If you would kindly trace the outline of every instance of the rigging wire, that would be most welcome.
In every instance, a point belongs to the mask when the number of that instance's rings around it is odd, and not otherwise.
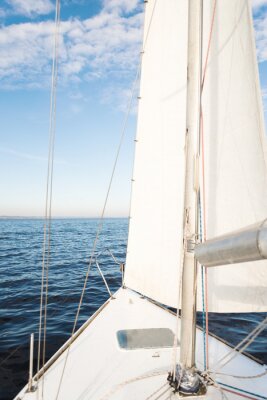
[[[109,196],[117,164],[120,152],[126,132],[126,127],[133,102],[135,88],[138,80],[140,69],[140,64],[139,64],[135,79],[132,88],[132,92],[129,101],[125,118],[123,125],[122,133],[117,152],[109,183],[107,193],[105,199],[104,204],[97,229],[96,235],[93,244],[93,246],[89,262],[80,299],[73,326],[71,337],[71,344],[78,320],[79,315],[85,292],[89,275],[94,258],[97,245],[100,234],[101,233],[104,221],[104,217]],[[65,360],[56,397],[57,400],[58,397],[68,357],[70,347],[69,346]]]
[[[110,298],[114,299],[115,298],[110,290],[110,289],[105,278],[103,273],[99,265],[97,257],[95,257],[95,263],[100,274],[103,280],[107,290],[110,296]]]
[[[82,291],[75,318],[71,335],[71,342],[67,352],[66,357],[64,363],[59,385],[56,397],[56,400],[58,399],[58,397],[64,374],[69,353],[70,347],[72,343],[78,320],[79,315],[85,292],[91,268],[95,255],[95,253],[99,237],[102,230],[106,208],[114,176],[119,156],[123,141],[126,131],[126,127],[128,120],[133,101],[135,86],[139,76],[139,71],[140,69],[139,66],[137,72],[132,89],[132,93],[128,104],[127,111],[123,126],[122,133],[114,164],[111,175],[107,193],[105,199],[104,204],[97,229],[96,235],[93,244],[93,246],[86,274]]]
[[[0,367],[4,364],[19,350],[25,345],[21,344],[11,351],[10,351],[6,357],[1,360],[0,361]],[[121,265],[121,262],[118,261],[117,257],[115,257],[110,248],[106,247],[103,251],[97,254],[97,259],[106,251],[109,253],[113,260],[117,265]],[[63,301],[56,303],[61,306],[69,299],[66,296]],[[59,310],[55,310],[54,312],[50,314],[50,318],[52,318],[58,311]],[[1,337],[5,334],[6,335],[10,334],[8,332],[4,332],[0,337]],[[55,296],[56,298],[58,297],[56,296]]]
[[[40,370],[41,356],[41,343],[43,335],[42,366],[44,369],[46,348],[46,336],[47,314],[48,295],[49,273],[50,254],[51,246],[51,221],[52,199],[53,175],[54,154],[55,142],[56,118],[56,89],[57,85],[58,63],[59,25],[60,27],[60,0],[56,0],[55,20],[54,31],[54,44],[52,66],[51,88],[50,101],[50,112],[49,135],[48,163],[47,170],[46,197],[45,204],[44,231],[43,246],[42,269],[41,288],[40,305],[39,326],[38,341],[37,374]],[[37,383],[37,396],[39,399],[39,380]],[[43,398],[44,383],[42,379],[42,396]]]
[[[264,372],[254,375],[246,376],[234,375],[220,372],[216,372],[210,371],[211,374],[213,374],[225,376],[231,377],[237,379],[255,379],[260,378],[266,375],[267,375],[267,370],[264,371]]]
[[[166,382],[162,385],[151,394],[144,400],[150,400],[164,388],[168,385],[168,382]]]
[[[52,119],[50,123],[51,134],[50,138],[49,153],[48,178],[47,183],[46,208],[44,231],[44,241],[43,262],[42,285],[40,312],[40,321],[39,342],[40,344],[40,332],[42,328],[42,315],[44,288],[45,288],[44,318],[43,334],[44,338],[43,357],[43,367],[45,360],[45,344],[46,332],[47,310],[48,286],[48,275],[49,267],[50,245],[51,223],[52,190],[53,174],[53,161],[55,137],[55,125],[56,103],[56,94],[57,68],[58,44],[58,32],[57,30],[56,35],[55,49],[56,55],[53,61],[54,79],[53,80],[51,98],[51,113]],[[103,212],[100,219],[103,219],[106,206],[118,158],[122,142],[121,140],[119,147],[118,153],[116,158],[114,167],[112,172],[110,184],[108,190],[107,196],[105,200]],[[59,27],[59,22],[60,0],[57,0],[56,13],[56,26]],[[264,327],[238,352],[242,352],[256,337],[265,327]],[[38,370],[39,372],[40,358],[39,343],[38,345]],[[205,74],[204,72],[203,81],[203,85],[204,87]],[[206,58],[205,71],[207,66],[207,60]],[[98,239],[98,234],[95,240],[96,243]],[[261,376],[266,374],[266,372],[260,375]],[[96,246],[94,246],[93,251],[94,252]],[[102,230],[102,224],[101,226],[100,231]],[[233,356],[227,363],[233,358]],[[112,257],[115,261],[113,255]]]
[[[221,390],[226,391],[228,392],[244,398],[254,400],[258,400],[260,399],[267,400],[267,397],[251,392],[247,391],[243,389],[239,388],[220,382],[217,381],[218,386],[222,387],[221,388]],[[234,391],[232,390],[229,389],[234,389]],[[239,391],[240,393],[236,392]],[[252,395],[253,397],[249,396]],[[223,386],[220,386],[221,385]]]
[[[145,46],[147,42],[152,23],[154,13],[157,2],[157,0],[155,1],[148,27],[148,30],[144,41],[143,50],[140,54],[141,54],[139,63],[137,69],[136,75],[134,81],[132,85],[131,95],[128,102],[127,110],[124,121],[122,127],[122,132],[111,175],[100,219],[97,229],[96,235],[94,240],[91,254],[87,270],[81,295],[76,314],[71,335],[70,340],[70,345],[68,348],[64,362],[63,367],[55,400],[57,400],[59,395],[65,371],[70,349],[77,324],[79,315],[85,292],[91,268],[95,255],[97,245],[100,234],[102,230],[106,208],[111,188],[121,149],[126,133],[126,129],[129,116],[132,107],[136,86],[139,79],[142,61],[142,56],[145,50]]]
[[[206,241],[206,231],[207,227],[206,218],[206,200],[205,177],[205,166],[204,127],[204,122],[202,104],[202,96],[204,89],[205,80],[206,76],[209,57],[214,27],[215,18],[217,6],[217,0],[214,0],[210,30],[208,39],[208,43],[205,61],[201,86],[200,118],[201,144],[202,171],[202,195],[203,201],[202,205],[203,209],[203,240]],[[206,288],[201,287],[204,293],[205,315],[205,332],[203,329],[203,335],[205,335],[205,343],[206,347],[205,362],[207,369],[209,365],[209,326],[208,303],[208,274],[207,267],[204,267],[204,275],[202,272],[202,276],[205,275],[205,279],[202,280]],[[202,271],[203,273],[203,266]]]
[[[207,347],[206,343],[207,339],[206,324],[206,314],[205,299],[204,278],[204,268],[201,264],[201,276],[202,296],[202,320],[203,340],[203,349],[204,367],[205,371],[207,368],[207,364],[206,351]],[[203,234],[202,228],[203,230],[202,221],[202,211],[201,207],[200,196],[199,197],[199,232],[200,236],[199,238],[201,243],[203,240]]]
[[[217,373],[217,369],[223,367],[231,361],[237,356],[241,353],[243,353],[245,350],[256,338],[267,326],[267,317],[262,321],[236,346],[232,349],[216,363],[213,367],[215,369],[214,373]]]

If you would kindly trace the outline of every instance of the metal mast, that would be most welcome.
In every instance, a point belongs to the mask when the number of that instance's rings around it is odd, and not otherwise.
[[[196,290],[197,268],[197,262],[194,256],[193,249],[195,243],[198,236],[198,198],[199,194],[198,171],[198,166],[200,142],[200,117],[201,95],[202,59],[202,28],[203,0],[190,0],[188,3],[188,58],[187,81],[187,103],[186,126],[186,163],[184,215],[184,233],[185,249],[182,284],[182,304],[181,333],[181,342],[180,363],[183,369],[189,369],[195,366],[195,343],[196,321]]]

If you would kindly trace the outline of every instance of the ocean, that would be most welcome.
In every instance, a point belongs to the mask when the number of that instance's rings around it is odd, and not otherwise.
[[[34,369],[37,363],[37,349],[42,261],[43,227],[44,222],[40,219],[11,219],[1,218],[0,223],[0,383],[0,400],[11,400],[26,383],[28,378],[29,338],[31,333],[35,333]],[[55,352],[70,336],[87,269],[91,251],[98,223],[98,219],[54,219],[52,223],[51,238],[51,259],[49,271],[49,292],[47,314],[47,344],[46,359],[50,358]],[[105,219],[97,248],[98,262],[113,293],[121,286],[121,275],[119,267],[111,257],[110,250],[118,262],[125,262],[128,228],[128,219]],[[267,315],[261,312],[260,314],[232,314],[210,315],[210,330],[230,343],[235,345]],[[109,297],[106,287],[95,265],[91,269],[86,292],[80,314],[78,326],[85,322]],[[267,364],[267,328],[248,349],[250,353]],[[200,313],[197,323],[201,324],[202,317]]]

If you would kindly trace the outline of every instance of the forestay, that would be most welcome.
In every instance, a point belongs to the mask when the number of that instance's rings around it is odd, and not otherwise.
[[[127,286],[169,306],[177,307],[183,229],[184,163],[186,100],[187,33],[187,0],[150,0],[146,5],[145,38],[154,11],[143,59],[135,163],[134,168],[131,213],[125,280]],[[261,97],[260,93],[250,4],[248,0],[217,0],[213,30],[210,35],[214,0],[205,0],[203,18],[203,60],[205,61],[210,39],[210,48],[202,98],[203,120],[204,185],[200,175],[202,205],[203,223],[206,227],[206,238],[209,239],[263,220],[267,217],[267,186],[266,149]],[[208,271],[208,307],[210,312],[242,312],[267,311],[267,265],[265,261],[215,268]],[[202,309],[201,283],[199,279],[198,292],[198,308]]]

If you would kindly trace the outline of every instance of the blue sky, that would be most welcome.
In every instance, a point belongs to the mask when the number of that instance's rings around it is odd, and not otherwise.
[[[102,208],[113,163],[120,136],[127,100],[135,73],[139,55],[143,14],[143,0],[61,0],[61,27],[60,60],[57,105],[57,123],[53,207],[53,216],[98,216]],[[52,37],[54,13],[54,0],[0,0],[0,215],[13,216],[43,216],[44,208],[49,120],[49,106],[51,73]],[[127,135],[122,150],[107,211],[107,216],[128,216],[136,116],[132,111],[128,124]],[[267,110],[267,0],[254,0],[253,4],[261,81],[265,110]]]

